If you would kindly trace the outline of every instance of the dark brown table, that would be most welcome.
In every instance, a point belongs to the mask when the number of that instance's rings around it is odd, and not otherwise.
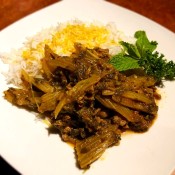
[[[172,31],[175,32],[175,0],[106,0],[113,3],[114,3],[132,10],[145,16],[153,20],[167,28]],[[49,5],[59,1],[60,0],[1,0],[0,11],[0,30],[11,24],[17,20],[31,13]]]
[[[119,5],[134,11],[153,20],[158,23],[170,30],[174,32],[175,32],[175,0],[106,0],[108,1]],[[54,3],[60,1],[58,0],[1,0],[0,7],[0,30],[1,30],[19,19],[40,9]],[[0,165],[3,166],[3,170],[6,171],[6,174],[13,174],[15,175],[19,173],[15,172],[0,156]],[[2,168],[1,166],[1,170],[2,172]]]

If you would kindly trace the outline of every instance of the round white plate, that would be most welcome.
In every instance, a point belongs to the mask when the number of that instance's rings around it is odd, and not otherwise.
[[[3,97],[3,91],[8,87],[3,76],[0,73],[0,154],[13,166],[21,173],[27,175],[99,175],[152,175],[169,175],[175,167],[175,110],[174,106],[175,100],[175,82],[166,82],[165,87],[161,89],[162,98],[159,104],[159,111],[157,119],[149,131],[143,134],[131,134],[123,136],[120,145],[115,147],[109,148],[99,160],[92,164],[91,168],[86,171],[82,171],[77,168],[73,148],[69,145],[61,141],[59,135],[48,135],[47,126],[36,119],[35,115],[29,112],[11,105]],[[13,48],[19,48],[25,40],[26,36],[31,36],[43,28],[65,21],[77,18],[84,21],[91,21],[96,20],[106,23],[111,22],[115,22],[118,28],[128,35],[133,35],[136,30],[145,30],[150,39],[158,41],[158,51],[166,55],[167,59],[175,59],[175,34],[152,21],[131,11],[101,0],[64,0],[28,16],[6,28],[0,32],[0,52],[8,52]],[[0,70],[4,69],[5,65],[0,62]]]

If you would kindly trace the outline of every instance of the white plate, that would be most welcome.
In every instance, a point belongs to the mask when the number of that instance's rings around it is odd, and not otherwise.
[[[174,108],[175,96],[175,82],[167,82],[162,90],[162,99],[159,105],[159,111],[158,118],[149,131],[143,134],[135,134],[124,136],[122,138],[120,146],[114,147],[107,150],[100,160],[95,162],[88,171],[81,171],[76,167],[73,148],[67,144],[62,142],[58,135],[48,135],[46,127],[43,123],[35,119],[35,115],[24,110],[15,107],[2,98],[3,92],[7,87],[4,77],[0,74],[0,150],[0,154],[21,173],[27,175],[54,175],[58,174],[65,175],[104,175],[108,174],[113,175],[168,175],[175,167],[175,112]],[[11,48],[19,48],[25,40],[25,36],[30,36],[45,27],[57,24],[55,23],[77,18],[85,21],[94,20],[98,20],[106,23],[112,21],[116,23],[117,27],[128,35],[132,35],[137,30],[145,30],[151,40],[157,40],[159,44],[158,49],[160,52],[165,54],[167,58],[175,59],[175,34],[148,19],[130,11],[115,5],[99,0],[65,0],[33,14],[17,22],[0,32],[0,52],[10,51]],[[0,68],[1,70],[5,67],[1,62]]]

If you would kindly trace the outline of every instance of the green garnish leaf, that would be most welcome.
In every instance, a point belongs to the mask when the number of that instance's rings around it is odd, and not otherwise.
[[[121,54],[117,54],[119,55],[115,55],[113,58],[113,59],[110,60],[110,63],[119,71],[125,71],[131,69],[135,69],[140,67],[137,60],[134,59],[128,56]]]
[[[124,50],[129,54],[127,55],[132,55],[132,57],[136,59],[139,58],[140,58],[140,54],[138,48],[137,49],[136,45],[132,44],[122,41],[119,43],[123,46]]]
[[[135,32],[134,36],[136,39],[135,45],[127,42],[121,41],[120,43],[123,48],[123,49],[120,53],[116,55],[111,58],[110,62],[117,70],[122,71],[126,71],[126,70],[139,68],[144,70],[146,74],[152,76],[159,82],[164,79],[169,80],[174,80],[175,78],[175,63],[172,61],[167,61],[163,54],[158,53],[156,50],[158,43],[155,41],[149,41],[145,31],[139,31]]]
[[[136,44],[137,49],[138,49],[140,54],[142,55],[140,56],[144,56],[145,55],[147,51],[153,52],[156,48],[158,43],[155,41],[149,41],[145,32],[146,31],[137,31],[134,36],[137,40],[135,46]]]
[[[146,74],[153,76],[157,81],[160,81],[164,79],[169,80],[173,80],[175,77],[175,63],[173,61],[169,61],[169,62],[165,59],[163,54],[159,54],[158,52],[153,53],[149,52],[147,52],[146,56],[139,60],[138,63],[141,67],[145,70]]]

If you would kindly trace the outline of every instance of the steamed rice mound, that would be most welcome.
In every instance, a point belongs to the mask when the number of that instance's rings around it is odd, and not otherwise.
[[[81,43],[86,47],[91,49],[95,47],[101,47],[99,48],[109,49],[109,53],[112,55],[117,54],[121,49],[119,43],[121,40],[129,42],[133,42],[133,38],[126,37],[122,32],[118,30],[113,23],[109,23],[105,25],[98,22],[87,23],[77,20],[67,22],[58,24],[56,27],[52,27],[44,29],[39,32],[34,36],[28,38],[27,42],[25,42],[23,47],[8,54],[4,54],[0,55],[0,57],[3,61],[5,63],[9,65],[9,70],[6,74],[7,82],[15,85],[20,87],[21,80],[20,75],[21,69],[23,69],[32,76],[41,76],[41,65],[40,61],[44,56],[44,47],[46,43],[56,54],[61,55],[65,55],[69,56],[73,52],[75,51],[74,47],[74,43]]]

